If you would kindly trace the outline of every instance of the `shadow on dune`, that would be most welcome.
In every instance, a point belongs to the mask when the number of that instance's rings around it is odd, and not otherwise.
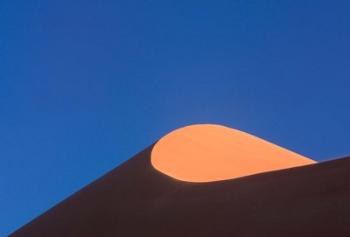
[[[152,166],[150,160],[151,146],[96,181],[87,186],[45,213],[12,234],[11,237],[58,237],[150,236],[156,237],[189,236],[207,237],[220,236],[300,236],[334,236],[341,237],[349,236],[350,230],[350,157],[307,166],[265,173],[231,180],[219,181],[208,183],[192,183],[179,181],[169,177],[155,170]]]

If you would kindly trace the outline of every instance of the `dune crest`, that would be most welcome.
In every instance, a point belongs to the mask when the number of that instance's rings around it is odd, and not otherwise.
[[[313,160],[247,133],[220,125],[208,124],[198,124],[177,129],[162,137],[155,145],[151,154],[151,163],[155,169],[169,176],[179,180],[191,182],[209,182],[237,178],[254,174],[317,163]]]

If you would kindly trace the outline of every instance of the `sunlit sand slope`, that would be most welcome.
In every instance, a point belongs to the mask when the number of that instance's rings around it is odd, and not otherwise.
[[[162,138],[157,142],[152,152],[151,160],[154,167],[161,172],[174,178],[185,181],[194,182],[207,182],[230,179],[264,172],[306,165],[315,163],[315,161],[264,140],[257,137],[241,131],[218,125],[206,124],[189,126],[175,130]]]

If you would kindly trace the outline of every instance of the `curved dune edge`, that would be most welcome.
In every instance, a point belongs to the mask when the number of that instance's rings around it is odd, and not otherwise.
[[[210,124],[199,124],[184,127],[174,130],[160,139],[154,146],[151,153],[151,163],[154,168],[164,174],[178,180],[190,182],[209,182],[232,179],[260,173],[295,167],[317,163],[313,160],[247,133],[220,125]]]

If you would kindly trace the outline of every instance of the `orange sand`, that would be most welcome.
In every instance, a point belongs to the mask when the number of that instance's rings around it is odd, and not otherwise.
[[[157,142],[152,151],[151,158],[151,162],[154,168],[167,175],[179,180],[193,182],[207,182],[230,179],[270,171],[283,169],[311,164],[315,163],[315,161],[283,148],[264,140],[244,132],[219,125],[202,124],[184,127],[176,130],[166,135]]]

